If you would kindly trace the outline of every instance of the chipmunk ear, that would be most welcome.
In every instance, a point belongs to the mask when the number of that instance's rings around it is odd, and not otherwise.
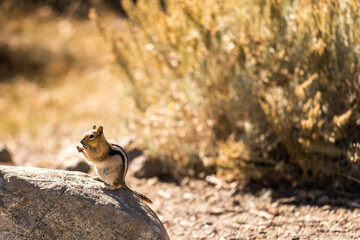
[[[93,125],[93,129],[96,130],[96,125]]]
[[[99,126],[99,129],[98,127],[97,132],[101,135],[103,132],[103,126]]]

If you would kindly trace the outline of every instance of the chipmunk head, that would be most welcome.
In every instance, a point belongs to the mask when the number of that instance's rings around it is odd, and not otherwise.
[[[90,149],[99,147],[101,143],[105,140],[106,142],[103,131],[103,127],[101,125],[96,131],[96,125],[94,125],[92,130],[85,132],[80,142],[83,146],[84,149]]]

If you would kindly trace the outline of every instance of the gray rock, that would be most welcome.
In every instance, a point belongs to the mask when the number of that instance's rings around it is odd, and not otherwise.
[[[114,142],[115,143],[121,146],[126,150],[128,157],[128,158],[130,162],[137,157],[143,154],[143,151],[137,147],[135,142],[132,138],[128,137],[127,137],[120,139]]]
[[[138,157],[137,157],[130,163],[129,168],[129,173],[134,176],[138,178],[149,178],[154,177],[161,176],[167,173],[167,171],[165,165],[160,160],[156,159],[154,159],[146,155],[142,155]]]
[[[6,164],[12,163],[12,158],[11,154],[4,144],[0,142],[0,163],[8,163]]]
[[[91,169],[90,165],[85,161],[87,160],[77,158],[75,159],[74,157],[74,159],[66,161],[63,165],[63,169],[70,171],[79,171],[85,173],[89,173],[90,169]]]
[[[127,152],[128,157],[130,162],[132,161],[136,158],[142,155],[143,153],[143,151],[138,148],[134,147],[136,148],[131,148],[126,150]]]
[[[104,184],[90,178],[87,174],[76,172],[35,168],[0,166],[0,239],[5,240],[30,239],[136,239],[169,239],[166,230],[154,212],[142,201],[136,197],[130,192],[122,189],[113,191],[103,190]]]
[[[84,158],[83,155],[79,153],[76,149],[75,145],[70,147],[66,148],[59,153],[57,159],[57,165],[55,165],[55,168],[65,170],[74,171],[78,171],[82,172],[87,173],[91,170],[90,166]]]
[[[317,204],[321,205],[325,205],[330,203],[330,198],[326,195],[321,196],[317,201]]]

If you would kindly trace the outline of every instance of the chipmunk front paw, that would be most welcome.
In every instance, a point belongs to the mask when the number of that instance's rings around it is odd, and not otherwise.
[[[83,152],[84,150],[84,148],[77,146],[76,147],[78,151],[79,152]]]

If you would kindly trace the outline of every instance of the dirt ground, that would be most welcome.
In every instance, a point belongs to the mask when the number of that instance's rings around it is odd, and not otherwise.
[[[291,190],[283,191],[268,189],[261,189],[257,191],[250,191],[245,187],[235,183],[227,183],[215,177],[210,176],[203,180],[185,178],[179,183],[159,181],[155,178],[147,180],[128,177],[129,185],[151,197],[153,201],[152,207],[165,225],[171,239],[290,239],[294,240],[311,239],[360,239],[360,198],[344,193],[334,195],[318,190]]]
[[[352,194],[344,192],[330,193],[325,191],[313,189],[295,189],[291,188],[277,189],[263,188],[259,186],[247,186],[242,183],[234,182],[228,182],[214,176],[207,176],[204,180],[187,178],[177,181],[172,180],[166,181],[157,178],[139,179],[128,174],[127,179],[128,186],[135,190],[145,194],[151,198],[153,202],[150,206],[157,214],[165,226],[171,240],[196,239],[240,239],[289,239],[293,240],[314,239],[360,239],[360,194]],[[53,160],[62,155],[53,149],[50,140],[46,144],[46,148],[42,149],[43,144],[32,141],[28,141],[29,137],[8,139],[8,147],[14,155],[15,165],[22,166],[33,166],[55,168],[56,163],[50,164],[49,160]],[[64,146],[59,148],[68,147],[75,149],[75,145],[71,142],[62,141]],[[75,136],[63,137],[70,141],[79,137]]]

